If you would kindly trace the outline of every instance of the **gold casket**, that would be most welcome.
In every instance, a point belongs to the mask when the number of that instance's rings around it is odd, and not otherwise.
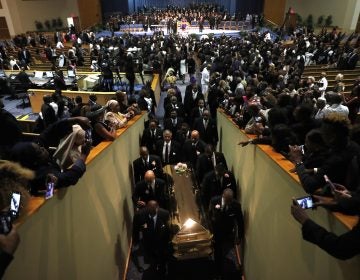
[[[174,257],[180,260],[208,257],[213,253],[212,245],[212,235],[206,227],[206,220],[199,204],[197,203],[196,196],[198,190],[194,176],[191,170],[189,170],[180,174],[176,172],[174,166],[165,166],[165,172],[171,176],[173,180],[173,184],[171,198],[171,218],[172,227],[178,229],[172,239],[172,241],[174,252]]]

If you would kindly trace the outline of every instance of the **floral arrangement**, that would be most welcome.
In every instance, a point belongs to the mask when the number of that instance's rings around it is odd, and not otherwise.
[[[176,173],[178,174],[182,174],[187,172],[188,171],[188,167],[187,164],[179,162],[179,163],[176,164],[174,168]]]

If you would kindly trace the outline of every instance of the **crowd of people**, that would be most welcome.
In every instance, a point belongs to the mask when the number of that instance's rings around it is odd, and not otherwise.
[[[360,78],[356,79],[349,95],[344,94],[341,72],[333,89],[328,84],[326,71],[317,82],[313,76],[302,77],[308,58],[312,63],[335,66],[341,69],[354,69],[359,59],[357,46],[339,45],[341,36],[336,32],[314,35],[297,34],[292,45],[283,45],[280,41],[274,42],[254,31],[240,38],[220,37],[185,38],[175,35],[165,37],[161,34],[139,37],[127,35],[122,38],[101,38],[95,41],[89,40],[92,58],[105,70],[112,73],[115,67],[124,67],[130,86],[127,93],[119,91],[104,107],[97,103],[96,95],[91,95],[88,103],[83,103],[80,96],[73,101],[63,96],[60,88],[51,96],[45,96],[37,126],[38,137],[35,142],[23,141],[21,131],[15,118],[1,106],[0,130],[8,133],[0,138],[0,154],[5,163],[0,169],[5,175],[0,178],[11,178],[14,185],[27,187],[32,195],[38,195],[44,191],[48,182],[54,182],[56,189],[74,185],[86,170],[85,160],[91,148],[104,140],[111,141],[116,140],[116,130],[127,125],[127,121],[142,111],[148,112],[149,120],[141,138],[140,157],[133,162],[135,186],[133,197],[134,207],[139,211],[135,214],[133,239],[135,245],[140,242],[139,233],[143,232],[142,239],[155,273],[164,274],[169,250],[168,246],[170,238],[169,217],[170,204],[167,179],[161,167],[185,161],[191,168],[200,187],[201,202],[206,210],[214,234],[216,271],[221,276],[225,247],[235,239],[233,230],[236,225],[239,240],[243,236],[243,219],[234,174],[229,171],[224,155],[215,151],[219,139],[216,121],[217,109],[222,108],[240,128],[258,137],[238,144],[245,146],[251,144],[267,144],[292,161],[305,191],[314,195],[317,205],[336,211],[359,215],[358,161],[360,150],[359,126],[357,117],[360,107]],[[309,218],[304,210],[294,201],[291,214],[302,224],[303,238],[316,244],[337,258],[346,259],[359,253],[359,224],[343,235],[338,236],[327,231]],[[137,100],[134,96],[133,77],[135,70],[133,64],[133,56],[141,57],[142,65],[162,77],[161,88],[167,95],[163,103],[164,118],[156,118],[155,110],[159,110],[151,85],[145,84]],[[14,245],[1,250],[8,264],[18,240],[14,232],[8,235]],[[0,192],[3,211],[8,211],[8,189]],[[183,93],[177,85],[177,80],[185,81],[187,75],[190,81]],[[168,17],[180,11],[171,9],[158,13]],[[211,15],[215,7],[201,7],[202,11]],[[185,12],[179,16],[199,17],[198,13]],[[0,233],[0,246],[4,247],[4,237]],[[328,175],[335,184],[331,185],[324,175]],[[48,147],[57,147],[54,154]],[[25,177],[13,176],[19,172]]]

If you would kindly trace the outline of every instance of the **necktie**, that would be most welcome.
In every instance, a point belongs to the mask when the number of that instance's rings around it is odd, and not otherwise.
[[[208,122],[206,121],[208,120],[204,120],[204,128],[207,129]]]
[[[156,221],[155,217],[156,216],[152,217],[154,230],[156,229]]]
[[[173,125],[175,128],[176,124],[176,119],[171,120],[173,121]]]
[[[164,144],[166,145],[165,150],[165,164],[169,163],[169,148],[168,143]]]
[[[151,136],[153,140],[155,137],[155,131],[153,130],[151,130]]]

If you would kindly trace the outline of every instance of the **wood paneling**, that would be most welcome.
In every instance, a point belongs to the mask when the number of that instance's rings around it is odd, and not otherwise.
[[[0,17],[0,39],[10,39],[10,35],[8,27],[6,20],[6,18],[4,17]]]
[[[100,0],[78,0],[78,4],[79,14],[80,18],[81,28],[84,29],[88,28],[96,24],[101,22],[102,19],[101,6]]]
[[[264,0],[264,14],[265,18],[280,26],[282,25],[284,18],[286,2],[286,0]]]

